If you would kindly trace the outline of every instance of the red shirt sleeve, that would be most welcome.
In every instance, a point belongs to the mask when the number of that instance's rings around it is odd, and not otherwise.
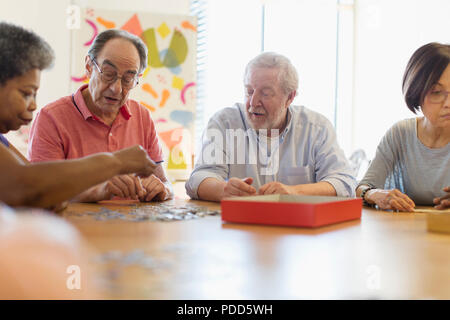
[[[28,147],[28,159],[32,162],[59,160],[65,159],[64,151],[62,146],[63,144],[53,119],[44,108],[39,111],[31,127],[30,136]]]

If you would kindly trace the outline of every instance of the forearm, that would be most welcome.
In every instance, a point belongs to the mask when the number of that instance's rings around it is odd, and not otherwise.
[[[9,147],[9,148],[15,155],[16,157],[17,155],[18,159],[20,159],[24,164],[29,163],[28,159],[25,158],[20,151],[18,151],[11,143]]]
[[[361,185],[359,185],[356,190],[356,197],[360,197],[362,192],[363,192],[363,190],[370,187],[369,185],[363,184]]]
[[[221,181],[215,178],[207,178],[202,181],[198,187],[197,192],[199,199],[204,200],[211,201],[220,202],[223,197],[224,192],[224,188],[226,184],[226,182],[225,181]]]
[[[323,182],[319,182],[310,184],[302,184],[294,186],[293,186],[296,194],[305,195],[331,196],[336,196],[337,194],[335,189],[330,183],[322,181]]]
[[[19,205],[43,207],[49,207],[76,196],[89,187],[104,181],[111,177],[120,173],[122,165],[112,154],[107,153],[103,153],[81,159],[42,163],[37,163],[29,165],[18,166],[16,172],[12,174],[11,179],[15,182],[10,184],[11,188],[3,201],[11,205]]]
[[[369,204],[375,204],[375,201],[374,196],[375,196],[381,191],[385,191],[381,189],[372,189],[368,191],[365,193],[363,201],[364,200]],[[357,197],[361,197],[362,192],[366,189],[369,188],[371,188],[371,186],[366,184],[362,184],[361,186],[360,184],[356,190],[356,195]]]
[[[73,201],[78,202],[96,202],[104,200],[108,200],[112,198],[112,194],[106,190],[106,183],[108,182],[103,182],[84,191],[78,195],[74,198],[73,197]]]

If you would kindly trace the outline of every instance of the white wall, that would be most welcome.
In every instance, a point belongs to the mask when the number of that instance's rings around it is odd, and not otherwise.
[[[450,0],[355,0],[355,37],[354,66],[355,70],[354,95],[354,115],[352,140],[353,150],[360,148],[365,149],[370,159],[374,156],[378,143],[386,131],[397,121],[415,116],[406,106],[402,94],[402,79],[404,70],[409,59],[415,50],[426,43],[434,41],[450,43]]]
[[[69,83],[69,56],[70,33],[66,27],[66,9],[70,2],[69,0],[29,0],[7,1],[0,1],[0,20],[5,20],[25,27],[34,31],[44,38],[51,46],[55,50],[56,59],[54,67],[48,71],[43,71],[41,79],[41,87],[38,93],[37,100],[39,106],[47,103],[59,97],[68,93]]]
[[[297,70],[299,78],[298,94],[293,103],[295,105],[303,105],[326,116],[330,121],[334,123],[335,109],[336,57],[336,0],[279,0],[266,3],[265,28],[264,32],[265,44],[265,51],[275,51],[288,57]]]
[[[89,7],[103,9],[152,12],[189,15],[189,0],[66,0],[0,0],[0,20],[21,25],[34,31],[45,39],[55,51],[56,59],[54,67],[50,70],[42,72],[41,83],[37,98],[38,108],[63,96],[70,94],[70,31],[65,24],[69,16],[66,12],[68,6],[73,4],[82,7]],[[12,132],[6,136],[21,152],[26,153],[26,144]]]
[[[243,76],[245,67],[249,60],[258,54],[261,49],[261,5],[259,0],[230,0],[226,1],[209,1],[207,9],[208,20],[207,25],[207,47],[205,85],[205,108],[203,118],[205,127],[212,114],[225,107],[229,107],[238,102],[242,102],[244,98]],[[201,142],[198,136],[197,143]]]

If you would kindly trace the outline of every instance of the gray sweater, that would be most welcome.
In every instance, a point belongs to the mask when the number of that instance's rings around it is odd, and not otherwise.
[[[432,205],[433,198],[444,196],[443,188],[450,185],[450,142],[445,147],[433,149],[427,147],[417,138],[417,118],[413,118],[400,121],[387,131],[377,148],[376,154],[360,184],[364,184],[381,189],[389,189],[396,188],[407,195],[418,205]]]

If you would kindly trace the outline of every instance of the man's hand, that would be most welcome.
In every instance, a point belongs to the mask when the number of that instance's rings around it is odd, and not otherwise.
[[[119,175],[121,176],[116,176],[109,180],[106,184],[105,188],[107,193],[109,193],[111,197],[116,196],[123,198],[130,198],[136,200],[144,196],[146,193],[143,187],[139,178],[133,175]]]
[[[387,210],[394,210],[410,212],[414,211],[415,204],[408,196],[396,189],[388,190],[374,189],[368,191],[365,196],[366,200],[370,202],[374,202],[380,209]]]
[[[144,201],[148,202],[153,200],[154,201],[162,201],[166,200],[170,197],[171,191],[159,178],[152,174],[151,176],[147,178],[141,179],[143,187],[145,191],[145,196],[139,197],[140,201]]]
[[[276,181],[274,181],[261,186],[258,193],[261,195],[278,194],[296,194],[296,192],[293,186],[288,186]]]
[[[248,196],[255,195],[256,193],[256,189],[252,186],[251,185],[253,182],[253,178],[249,177],[248,177],[244,179],[234,178],[230,178],[229,180],[224,187],[224,189],[223,198],[241,196]]]
[[[433,199],[433,203],[435,204],[435,208],[440,210],[450,208],[450,186],[448,186],[444,188],[443,191],[447,193],[447,194],[442,197]]]

